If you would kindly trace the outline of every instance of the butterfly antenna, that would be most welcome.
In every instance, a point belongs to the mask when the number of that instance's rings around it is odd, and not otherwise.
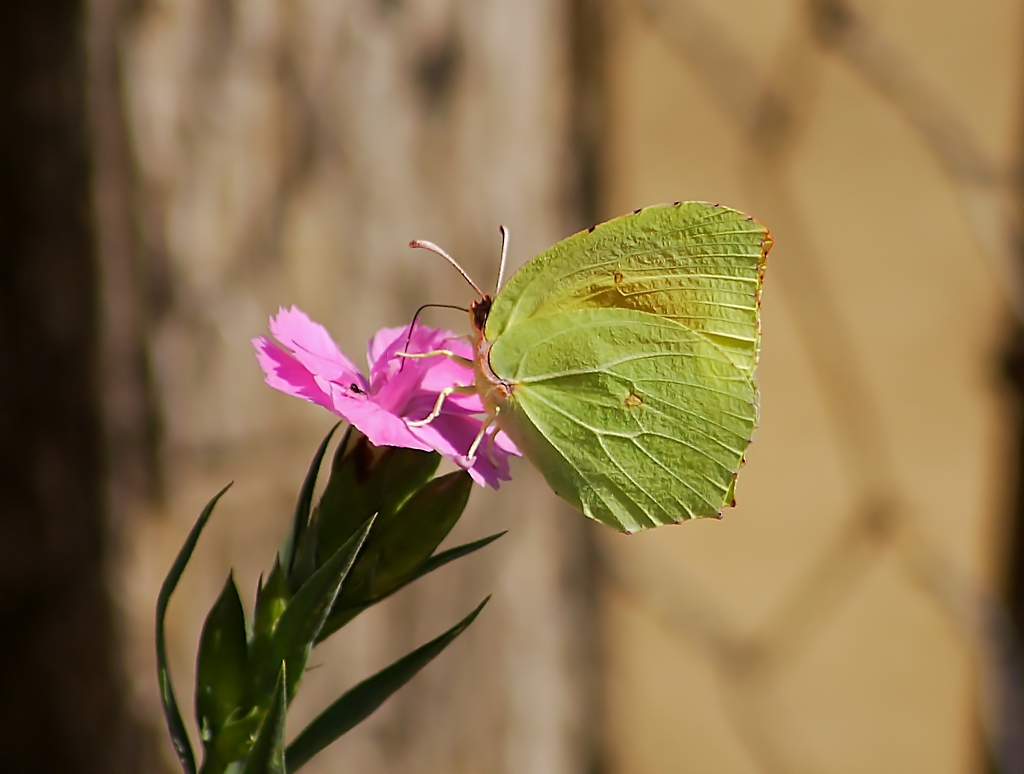
[[[502,286],[506,263],[509,238],[509,229],[502,224],[499,228],[502,237],[501,248],[501,256],[498,275],[495,292],[495,296],[499,292]]]
[[[455,305],[435,303],[429,303],[421,306],[417,309],[410,323],[405,346],[404,351],[408,352],[415,326],[422,311],[428,308],[444,308],[457,310],[468,313],[468,309]],[[410,358],[403,357],[398,373],[401,373],[406,362]]]
[[[447,260],[451,265],[455,267],[472,288],[476,291],[481,298],[484,298],[486,294],[481,290],[464,269],[447,253],[441,248],[432,242],[424,240],[413,240],[409,242],[409,247],[426,249],[439,255]]]

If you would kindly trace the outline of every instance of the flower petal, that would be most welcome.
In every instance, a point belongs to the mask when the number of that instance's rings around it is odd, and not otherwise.
[[[371,339],[368,344],[367,351],[368,365],[372,371],[375,364],[387,351],[390,347],[407,334],[408,326],[403,327],[389,328],[381,328]]]
[[[471,462],[465,457],[483,425],[483,404],[477,394],[447,396],[437,417],[425,426],[410,427],[408,422],[429,417],[443,389],[473,385],[473,368],[443,355],[420,359],[398,357],[399,352],[424,353],[442,349],[469,360],[474,350],[468,340],[448,331],[417,324],[409,336],[409,327],[381,329],[368,344],[367,354],[370,365],[370,379],[366,379],[337,348],[327,331],[294,306],[289,309],[281,308],[269,325],[280,346],[263,336],[252,341],[268,384],[284,392],[322,405],[351,423],[375,445],[435,450],[467,469],[477,483],[497,488],[500,481],[510,479],[508,456],[520,453],[504,433],[492,428]]]
[[[291,355],[265,337],[252,339],[258,361],[265,374],[265,382],[270,386],[287,394],[316,403],[329,409],[333,409],[333,402],[330,394],[325,392],[311,373]]]
[[[429,424],[422,427],[411,428],[415,434],[428,443],[443,455],[466,469],[477,483],[497,489],[501,480],[507,480],[511,478],[508,459],[509,453],[500,442],[502,434],[498,437],[488,453],[489,439],[485,438],[481,443],[473,460],[467,465],[468,461],[465,456],[480,430],[482,423],[478,418],[462,415],[442,414]]]
[[[415,434],[405,421],[373,401],[372,396],[352,392],[339,385],[332,385],[332,404],[329,408],[347,420],[365,435],[371,443],[377,446],[397,446],[428,451],[435,448]]]
[[[310,372],[327,380],[346,384],[355,383],[362,389],[366,389],[365,379],[352,363],[341,352],[323,326],[310,320],[308,316],[293,305],[290,309],[280,308],[277,316],[270,319],[270,329],[275,338],[292,352],[297,360],[305,366]]]

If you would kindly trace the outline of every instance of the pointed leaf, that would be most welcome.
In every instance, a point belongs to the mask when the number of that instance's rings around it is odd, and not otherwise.
[[[282,662],[279,668],[272,699],[265,718],[255,741],[240,774],[286,774],[284,741],[285,737],[285,723],[287,708],[286,690],[287,678],[286,664]]]
[[[195,703],[197,721],[204,745],[210,742],[231,715],[239,709],[244,701],[247,647],[244,611],[234,579],[230,573],[219,597],[207,617],[202,630],[197,658]]]
[[[506,534],[508,530],[504,530],[481,539],[447,549],[429,558],[418,570],[416,574],[409,582],[417,579],[453,561],[485,547]]]
[[[272,654],[272,638],[278,622],[291,598],[287,582],[280,564],[280,558],[276,556],[274,567],[264,583],[262,578],[257,592],[252,624],[252,633],[248,645],[247,666],[250,676],[247,681],[249,691],[248,702],[249,706],[258,705],[265,708],[269,699],[268,692],[272,686],[280,659]]]
[[[225,771],[228,763],[245,759],[252,747],[267,711],[254,706],[244,715],[230,718],[214,738],[211,745],[207,747],[207,758],[200,773]]]
[[[440,462],[440,454],[395,447],[375,447],[360,433],[353,431],[335,453],[330,477],[313,517],[317,524],[317,560],[321,564],[369,518],[376,513],[382,522],[417,489],[432,476]]]
[[[442,567],[448,563],[485,547],[504,535],[506,530],[472,542],[453,547],[431,557],[418,568],[414,574],[387,594],[369,602],[348,608],[334,609],[322,628],[318,638],[318,642],[325,640],[364,611],[396,593],[420,578]]]
[[[441,652],[469,626],[491,598],[487,598],[461,621],[443,634],[412,652],[351,689],[339,698],[304,729],[288,747],[286,756],[288,773],[294,773],[318,753],[370,715],[388,698],[404,685]]]
[[[389,519],[382,520],[368,540],[335,604],[338,609],[361,605],[389,594],[414,574],[419,566],[429,558],[455,525],[465,509],[473,483],[468,473],[460,470],[434,479],[421,486]]]
[[[294,553],[293,565],[289,580],[290,587],[293,592],[303,585],[316,570],[317,552],[317,547],[319,540],[318,518],[315,511],[300,537]]]
[[[291,600],[278,621],[270,642],[270,656],[263,665],[257,665],[259,676],[255,683],[257,703],[270,687],[271,669],[282,661],[286,661],[288,668],[287,693],[289,700],[293,697],[304,670],[311,650],[343,582],[360,550],[373,523],[372,517],[302,586]]]
[[[319,538],[319,526],[323,512],[319,505],[310,514],[305,529],[299,537],[296,544],[292,571],[289,578],[291,587],[293,591],[303,584],[316,571],[317,565]],[[332,469],[336,466],[339,454],[345,449],[350,447],[354,433],[360,437],[353,427],[349,426],[339,444],[335,454]],[[327,487],[331,487],[329,477]]]
[[[336,423],[327,434],[318,448],[310,465],[299,494],[291,529],[280,552],[282,566],[286,576],[291,581],[296,558],[296,553],[310,520],[313,496],[322,461],[329,443],[340,423]],[[293,590],[300,584],[290,583]]]
[[[270,638],[291,597],[279,555],[275,560],[272,570],[265,583],[261,583],[257,592],[253,621],[253,636],[254,640]]]
[[[169,600],[194,550],[200,535],[211,515],[216,504],[231,485],[229,484],[209,501],[190,532],[162,584],[157,601],[155,628],[157,674],[164,713],[175,751],[181,765],[186,774],[195,774],[196,766],[194,754],[174,694],[167,663],[165,628],[164,624]]]

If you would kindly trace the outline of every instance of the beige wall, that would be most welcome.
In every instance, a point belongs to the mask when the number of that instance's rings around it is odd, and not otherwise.
[[[961,202],[999,193],[954,183],[899,105],[885,98],[846,52],[823,53],[808,31],[800,2],[716,2],[616,2],[609,23],[605,215],[664,200],[701,198],[737,205],[767,222],[777,240],[767,272],[763,312],[762,421],[738,487],[739,507],[724,518],[624,540],[606,536],[602,554],[613,569],[604,598],[607,663],[606,738],[614,772],[979,772],[976,680],[971,644],[944,609],[966,584],[984,583],[992,577],[1007,486],[1002,456],[1007,447],[996,360],[1008,311],[989,264],[1006,255],[984,255]],[[909,84],[901,98],[946,105],[996,164],[1012,157],[1017,103],[1021,19],[1015,2],[858,2],[864,23],[907,62],[908,70],[882,69]],[[770,85],[796,118],[779,152],[750,130],[760,78]],[[941,561],[942,595],[924,585],[921,561]],[[1001,233],[980,235],[998,244]]]

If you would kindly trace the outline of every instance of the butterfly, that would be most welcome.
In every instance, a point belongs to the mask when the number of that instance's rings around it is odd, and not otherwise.
[[[468,456],[473,457],[491,424],[500,428],[541,472],[555,493],[591,518],[627,533],[695,518],[720,516],[724,507],[735,505],[735,482],[758,419],[759,399],[754,373],[760,350],[760,302],[766,259],[773,241],[766,227],[749,216],[721,205],[699,202],[680,202],[643,208],[575,234],[530,260],[501,288],[508,234],[503,227],[502,259],[496,296],[483,293],[450,256],[429,241],[410,243],[440,253],[460,271],[480,296],[469,308],[474,333],[473,386],[489,416]]]

